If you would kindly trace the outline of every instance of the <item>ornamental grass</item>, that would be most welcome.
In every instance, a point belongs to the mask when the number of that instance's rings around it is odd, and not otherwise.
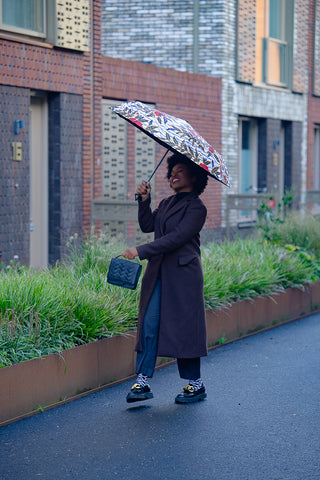
[[[125,250],[125,243],[120,241],[107,242],[104,236],[97,237],[93,234],[81,245],[78,238],[72,238],[69,245],[70,254],[67,259],[54,266],[42,271],[20,266],[16,258],[8,267],[0,269],[0,366],[5,367],[19,362],[53,353],[60,353],[64,350],[85,343],[127,332],[136,328],[140,287],[133,291],[107,284],[107,272],[111,258]],[[300,287],[320,279],[319,254],[320,222],[315,219],[299,217],[276,226],[276,236],[267,239],[261,234],[254,238],[221,243],[209,243],[202,248],[202,260],[204,275],[204,290],[206,309],[213,309],[229,305],[239,300],[253,298],[259,295],[270,295],[290,287]],[[142,262],[144,269],[147,262]]]

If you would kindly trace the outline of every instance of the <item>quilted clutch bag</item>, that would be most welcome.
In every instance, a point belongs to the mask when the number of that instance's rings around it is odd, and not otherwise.
[[[140,276],[142,267],[140,263],[136,262],[130,261],[126,259],[119,258],[120,256],[111,259],[108,273],[107,278],[108,283],[134,290],[137,286],[138,281]]]

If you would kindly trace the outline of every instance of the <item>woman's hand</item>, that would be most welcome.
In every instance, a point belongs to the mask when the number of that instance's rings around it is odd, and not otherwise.
[[[138,252],[136,248],[134,246],[133,248],[129,248],[121,254],[124,257],[128,259],[132,260],[136,257],[138,256]]]
[[[137,194],[141,196],[142,200],[143,201],[147,200],[150,196],[151,190],[151,184],[144,181],[142,181],[140,185],[138,187],[136,191]]]

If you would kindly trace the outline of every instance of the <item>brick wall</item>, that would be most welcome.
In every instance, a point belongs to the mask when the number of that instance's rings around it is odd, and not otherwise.
[[[223,62],[224,23],[223,14],[225,0],[199,1],[197,28],[194,24],[194,0],[177,0],[173,2],[169,0],[158,2],[154,0],[132,0],[128,2],[119,2],[115,0],[103,0],[102,15],[102,54],[111,57],[142,62],[186,72],[194,72],[194,36],[198,30],[198,47],[197,51],[198,61],[195,70],[202,74],[216,76],[221,75]]]
[[[53,49],[50,45],[42,46],[22,43],[23,40],[9,40],[0,38],[0,56],[1,60],[0,77],[0,84],[22,87],[47,91],[57,91],[81,94],[83,90],[83,77],[82,73],[83,65],[83,55],[70,51],[64,51]]]
[[[82,160],[82,141],[78,131],[81,131],[82,121],[81,115],[82,109],[82,97],[77,95],[73,95],[62,93],[60,103],[61,128],[60,135],[61,191],[61,206],[62,254],[66,242],[73,233],[81,233],[82,221],[82,172],[81,168]]]
[[[144,62],[184,71],[192,71],[193,67],[193,0],[178,0],[174,2],[167,0],[161,2],[136,0],[125,2],[112,1],[108,0],[103,2],[102,22],[103,26],[102,32],[103,54],[112,57]]]
[[[93,198],[101,196],[102,187],[101,178],[102,131],[101,124],[102,115],[101,110],[102,86],[102,68],[101,45],[101,10],[102,0],[96,0],[90,4],[93,5],[93,32],[90,32],[93,52],[84,53],[83,78],[83,143],[82,147],[83,153],[82,157],[83,179],[83,226],[84,230],[88,230],[90,226],[91,216],[91,202]]]
[[[279,186],[279,170],[280,164],[279,159],[276,164],[273,156],[274,154],[280,157],[280,139],[281,121],[277,119],[272,119],[268,118],[266,121],[266,148],[267,170],[267,187],[268,191],[277,191]]]
[[[49,262],[53,263],[62,257],[66,252],[66,244],[70,237],[76,233],[81,235],[82,227],[82,140],[79,134],[82,127],[82,96],[61,93],[49,96],[49,215]]]
[[[314,127],[320,125],[320,70],[318,58],[319,58],[320,34],[320,1],[316,0],[315,2],[311,2],[309,12],[309,34],[308,38],[309,44],[309,60],[308,64],[309,82],[308,109],[308,157],[307,180],[307,190],[313,190],[314,186],[313,171],[314,173]]]
[[[199,73],[212,76],[222,76],[226,61],[224,53],[226,39],[229,33],[229,24],[225,17],[230,7],[237,9],[238,22],[234,26],[233,34],[237,36],[237,49],[234,49],[233,55],[238,57],[237,78],[242,81],[252,83],[256,80],[255,64],[256,60],[256,28],[257,0],[224,0],[198,1],[198,14],[194,9],[194,0],[177,0],[173,2],[169,0],[163,0],[159,3],[154,0],[132,0],[128,2],[119,2],[115,0],[103,0],[102,11],[102,53],[111,57],[143,62],[187,72],[194,72],[194,49],[197,49],[198,64],[196,68]],[[306,93],[307,83],[307,51],[308,45],[306,31],[307,31],[309,4],[309,0],[296,0],[294,4],[294,15],[293,38],[294,39],[292,68],[293,72],[293,88],[295,92]]]
[[[185,119],[191,123],[207,141],[220,151],[221,147],[221,81],[218,79],[176,71],[150,65],[105,57],[103,61],[102,74],[102,89],[103,97],[108,98],[119,99],[119,103],[128,100],[137,100],[156,104],[158,109]],[[210,179],[209,185],[203,195],[203,199],[208,208],[208,220],[205,228],[216,228],[221,226],[221,186],[216,180]],[[128,180],[129,198],[133,199],[135,190],[134,159],[134,126],[128,128]],[[156,175],[156,201],[159,202],[163,197],[172,193],[167,184],[166,178],[166,165],[162,165]],[[161,159],[164,149],[157,145],[156,152],[157,162]]]
[[[310,85],[310,89],[315,95],[320,96],[320,64],[319,60],[320,50],[320,0],[316,0],[313,2],[311,2],[309,13],[309,51],[311,54],[309,57],[309,71],[312,75],[312,84]]]
[[[283,187],[284,193],[286,190],[293,189],[295,206],[299,203],[301,191],[301,153],[302,131],[302,122],[293,122],[267,118],[258,120],[258,188],[262,190],[266,188],[268,192],[277,192],[280,186],[280,160],[283,150],[284,156],[284,170]],[[281,129],[283,129],[283,139],[281,137]],[[284,145],[280,145],[283,140]]]
[[[276,172],[272,165],[272,151],[273,145],[267,145],[272,134],[276,134],[275,140],[279,140],[279,133],[270,127],[269,120],[277,120],[277,129],[281,128],[279,121],[300,122],[302,129],[302,134],[300,144],[295,146],[299,151],[300,166],[300,181],[301,189],[305,188],[306,175],[307,123],[307,96],[293,93],[287,90],[259,85],[253,85],[236,82],[237,68],[235,56],[236,45],[237,2],[230,2],[225,5],[224,15],[225,13],[226,36],[224,47],[224,56],[225,60],[222,82],[222,153],[228,161],[231,177],[231,193],[239,193],[238,151],[239,153],[238,124],[239,116],[252,117],[258,119],[259,125],[259,142],[267,157],[259,156],[258,162],[260,167],[265,170],[267,177],[267,189],[272,188],[276,183]],[[262,177],[258,180],[259,186],[264,187],[265,175],[261,172]],[[223,208],[226,202],[223,197]],[[223,190],[224,195],[230,193]],[[265,133],[266,138],[262,139]]]
[[[259,192],[267,191],[267,119],[259,119],[258,124],[258,178],[257,185]]]
[[[314,146],[314,131],[316,126],[319,127],[320,123],[320,97],[314,97],[310,95],[309,97],[308,108],[309,113],[308,120],[308,159],[307,182],[307,190],[313,190],[314,188]]]
[[[48,98],[48,150],[49,148],[48,156],[48,186],[49,190],[48,194],[49,222],[49,245],[48,249],[49,263],[53,264],[60,258],[61,248],[61,232],[60,228],[61,222],[61,164],[60,160],[61,156],[61,144],[60,140],[61,134],[60,94],[50,94]]]
[[[295,12],[294,10],[294,26],[293,49],[293,80],[292,85],[293,91],[301,93],[307,93],[308,89],[308,76],[307,72],[308,70],[308,36],[306,33],[308,30],[308,20],[310,4],[314,1],[306,0],[294,1]]]
[[[12,128],[11,118],[19,116],[21,109],[25,113],[23,118],[29,118],[30,90],[39,90],[47,93],[49,109],[49,151],[50,173],[53,177],[49,179],[50,224],[49,255],[51,261],[55,261],[63,251],[63,243],[72,231],[79,231],[81,218],[83,222],[82,229],[88,229],[90,224],[91,201],[93,196],[101,193],[101,65],[101,0],[94,0],[91,14],[93,29],[90,33],[93,52],[82,53],[64,49],[53,48],[50,44],[8,34],[0,34],[0,85],[12,86],[17,94],[3,95],[0,102],[1,114],[1,121],[4,125],[0,140],[4,146],[1,155],[1,163],[8,154],[6,150],[12,135],[7,136],[7,129]],[[24,231],[25,225],[29,228],[29,215],[21,210],[24,203],[29,208],[28,171],[24,171],[25,187],[24,194],[16,217],[12,216],[12,228],[16,233],[21,228],[25,234],[19,236],[23,246],[15,247],[22,254],[24,263],[28,263],[29,247],[29,230]],[[11,184],[12,170],[29,169],[29,164],[23,161],[20,166],[14,165],[7,170],[9,178],[1,177],[3,183]],[[29,151],[28,124],[19,135],[19,139],[23,138],[23,150],[26,158]],[[9,189],[1,189],[1,211],[5,211],[8,202],[13,205],[13,200],[5,198]],[[14,205],[14,212],[18,211],[18,205]],[[5,105],[8,101],[12,102],[11,107]],[[9,250],[7,246],[0,251]],[[19,242],[15,237],[14,242]]]
[[[239,164],[238,123],[239,116],[246,116],[261,119],[266,118],[292,122],[300,122],[302,126],[302,138],[299,146],[301,190],[306,189],[307,129],[307,96],[293,93],[288,90],[255,84],[256,76],[255,67],[256,60],[255,55],[256,1],[240,0],[199,1],[199,55],[198,71],[202,74],[210,76],[218,76],[222,78],[222,124],[221,134],[222,152],[227,161],[231,178],[231,191],[222,189],[222,207],[224,212],[225,196],[229,193],[238,193]],[[106,54],[125,59],[149,62],[165,67],[193,72],[190,51],[194,47],[192,35],[193,26],[190,2],[173,2],[160,2],[136,0],[124,3],[103,0],[102,50]],[[292,57],[292,84],[295,92],[303,93],[307,91],[307,55],[308,47],[306,31],[310,31],[311,25],[308,29],[308,12],[314,2],[304,0],[294,2],[293,46]],[[172,29],[178,10],[187,12],[183,22]],[[139,98],[133,87],[127,86],[123,98]],[[116,74],[110,81],[113,85],[116,99],[119,78]],[[146,86],[144,98],[153,99]],[[183,57],[177,46],[184,43]],[[236,78],[254,85],[238,83]],[[189,24],[189,32],[185,32],[185,24]],[[128,16],[128,22],[124,21],[123,15]],[[149,57],[143,57],[148,50]],[[176,55],[177,61],[172,61]]]
[[[292,122],[291,127],[291,143],[291,176],[292,188],[294,195],[294,203],[296,206],[299,204],[301,197],[301,152],[300,148],[302,141],[302,124],[299,122]]]
[[[238,0],[237,5],[237,79],[244,82],[253,83],[256,79],[255,63],[256,53],[256,1]]]
[[[29,146],[29,110],[30,94],[28,89],[0,85],[0,180],[0,251],[5,262],[9,261],[14,255],[18,255],[22,263],[29,263],[29,225],[30,221],[29,208],[29,193],[30,171]],[[22,142],[22,161],[13,161],[11,142]],[[14,122],[17,118],[25,120],[25,126],[17,136],[14,132]]]
[[[284,128],[284,143],[285,141],[284,150],[284,156],[285,156],[284,160],[285,164],[284,173],[284,180],[285,190],[288,190],[294,188],[293,175],[293,161],[292,155],[293,157],[292,146],[293,148],[292,135],[293,133],[292,122],[283,122]],[[300,187],[300,181],[299,184]],[[301,142],[301,137],[300,140]]]
[[[81,232],[82,208],[81,200],[82,196],[82,95],[84,94],[85,78],[83,74],[84,64],[84,55],[77,52],[53,49],[49,44],[40,44],[22,43],[24,39],[11,38],[0,38],[1,57],[0,84],[7,84],[11,87],[0,87],[4,93],[0,100],[0,107],[2,111],[1,120],[4,124],[0,140],[3,144],[1,158],[10,166],[1,177],[3,182],[7,182],[7,188],[1,188],[1,212],[8,212],[10,222],[3,218],[1,225],[1,232],[9,231],[3,238],[4,247],[0,248],[6,261],[14,254],[18,254],[24,264],[29,264],[29,170],[30,166],[29,151],[29,115],[31,90],[39,90],[47,93],[48,102],[49,180],[49,261],[54,262],[60,257],[64,250],[66,240],[72,231]],[[9,149],[12,141],[21,141],[23,138],[23,160],[20,164],[7,161],[12,158]],[[26,127],[17,135],[13,135],[13,118],[26,120]],[[10,187],[19,171],[24,182],[14,181],[21,186],[14,193]],[[91,145],[92,141],[90,136],[84,140]],[[17,191],[23,197],[18,200]],[[5,132],[9,127],[10,135]],[[10,204],[10,209],[5,208]]]

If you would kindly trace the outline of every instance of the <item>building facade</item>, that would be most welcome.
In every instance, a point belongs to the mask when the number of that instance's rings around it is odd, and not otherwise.
[[[134,200],[137,185],[143,180],[147,180],[166,150],[136,128],[112,112],[110,106],[129,100],[137,99],[148,104],[156,105],[159,110],[188,120],[217,150],[221,150],[221,80],[217,78],[180,72],[142,63],[103,57],[102,104],[102,122],[103,136],[101,189],[102,195],[93,201],[92,219],[99,228],[103,227],[111,236],[122,235],[132,243],[147,241],[151,237],[141,233],[137,223],[137,204]],[[213,188],[204,192],[204,200],[208,209],[207,230],[218,231],[221,225],[221,191],[223,187],[219,183],[212,179]],[[172,194],[166,178],[166,162],[163,162],[152,181],[154,204],[158,204],[162,198]]]
[[[41,0],[24,2],[1,0],[0,5],[0,165],[0,249],[2,259],[7,262],[18,254],[21,263],[38,267],[53,263],[64,255],[68,238],[75,233],[81,233],[84,225],[90,225],[91,202],[94,192],[96,170],[101,154],[101,101],[99,67],[101,70],[100,47],[101,1],[71,0],[67,2]]]
[[[318,141],[319,49],[319,0],[224,0],[172,2],[166,0],[159,2],[134,0],[130,2],[103,2],[102,52],[106,55],[138,62],[150,63],[167,68],[221,78],[222,84],[222,120],[221,137],[222,153],[228,165],[232,183],[230,191],[222,189],[222,227],[225,223],[228,196],[267,193],[280,199],[287,190],[293,191],[296,206],[305,203],[307,189],[318,188],[318,181],[311,183],[310,178],[318,178]],[[239,226],[255,220],[255,212],[241,208],[232,212],[233,223]]]
[[[197,0],[175,1],[133,0],[129,2],[106,0],[29,0],[23,8],[17,0],[0,0],[0,167],[0,253],[6,263],[17,254],[22,263],[40,267],[61,259],[66,252],[66,244],[70,236],[88,231],[91,225],[105,229],[110,237],[121,235],[132,244],[149,240],[147,236],[141,236],[136,222],[137,206],[134,195],[137,183],[147,178],[164,153],[162,147],[111,112],[110,106],[130,99],[156,105],[158,109],[186,119],[225,157],[231,176],[231,190],[212,180],[203,197],[209,211],[205,231],[207,239],[220,238],[230,220],[234,227],[248,226],[255,222],[254,196],[264,193],[280,198],[288,190],[293,190],[296,206],[306,205],[320,189],[320,0]],[[169,194],[164,164],[153,180],[154,203]],[[245,197],[245,203],[236,204],[240,197]]]

